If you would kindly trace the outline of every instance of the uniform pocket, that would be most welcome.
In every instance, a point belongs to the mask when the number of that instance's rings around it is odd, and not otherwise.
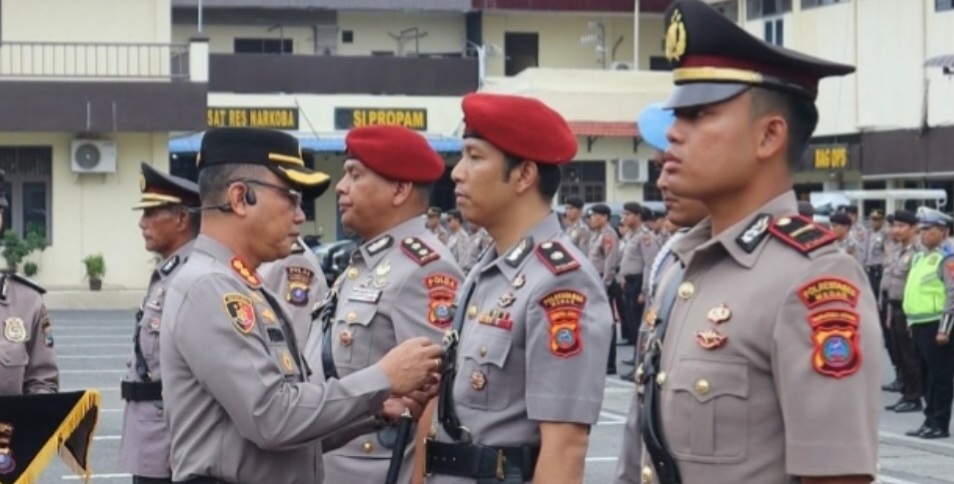
[[[4,367],[13,368],[18,368],[25,367],[29,360],[25,345],[22,343],[15,343],[0,339],[0,362]]]
[[[499,410],[507,407],[511,403],[512,387],[511,378],[503,372],[513,343],[509,332],[501,335],[477,331],[471,337],[473,341],[464,348],[461,357],[461,366],[455,382],[455,396],[462,405],[481,410]]]
[[[362,369],[368,366],[371,353],[374,342],[373,338],[374,332],[370,326],[377,312],[377,305],[360,304],[340,309],[337,314],[332,344],[334,351],[334,358],[337,365],[352,369]]]
[[[670,417],[664,422],[666,435],[671,437],[669,444],[678,458],[690,461],[708,463],[737,463],[746,459],[749,420],[748,403],[749,391],[748,362],[741,358],[720,359],[688,359],[680,360],[671,376],[668,390],[671,394],[671,406],[668,412],[664,411]]]

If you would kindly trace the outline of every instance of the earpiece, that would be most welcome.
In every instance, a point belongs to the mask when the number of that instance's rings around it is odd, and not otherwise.
[[[244,198],[246,204],[253,207],[257,202],[257,198],[255,194],[251,189],[251,188],[246,185],[246,190]]]

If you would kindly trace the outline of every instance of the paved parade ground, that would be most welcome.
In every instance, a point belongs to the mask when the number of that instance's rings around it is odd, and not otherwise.
[[[93,447],[92,463],[95,483],[129,483],[131,478],[117,470],[117,457],[122,421],[122,402],[119,397],[119,381],[124,375],[131,344],[134,311],[53,311],[54,334],[61,375],[62,390],[97,388],[103,397],[100,419]],[[898,415],[886,412],[882,417],[880,457],[882,482],[889,484],[929,484],[954,483],[954,439],[927,441],[906,437],[902,433],[921,425],[921,413]],[[593,431],[587,461],[586,484],[607,484],[611,482],[619,451],[624,420],[635,386],[614,376],[608,378],[601,422]],[[43,484],[77,482],[77,478],[69,476],[64,465],[57,460],[47,470],[39,482]],[[898,395],[883,393],[883,404],[893,403]],[[630,357],[631,347],[622,347],[620,357]]]

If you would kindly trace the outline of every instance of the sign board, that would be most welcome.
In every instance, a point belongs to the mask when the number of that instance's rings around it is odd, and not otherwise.
[[[416,130],[427,131],[427,110],[419,108],[335,108],[335,130],[346,130],[356,127],[379,125],[397,125]]]
[[[817,146],[813,148],[813,167],[817,170],[839,170],[848,168],[849,162],[849,152],[848,145],[825,145],[821,146]]]
[[[228,127],[249,127],[285,130],[299,130],[299,108],[273,108],[251,107],[208,107],[207,112],[207,123],[209,128]]]

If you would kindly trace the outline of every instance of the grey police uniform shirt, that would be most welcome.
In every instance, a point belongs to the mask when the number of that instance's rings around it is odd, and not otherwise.
[[[481,228],[470,237],[468,250],[466,256],[459,264],[462,270],[465,275],[469,273],[477,263],[480,256],[486,249],[492,245],[493,239],[485,229]]]
[[[835,245],[846,253],[859,263],[863,268],[864,266],[865,253],[862,246],[850,235],[843,239],[836,241]]]
[[[55,355],[51,321],[42,298],[43,289],[18,275],[4,274],[0,280],[0,318],[2,329],[0,336],[0,395],[7,396],[36,394],[57,392],[59,385],[59,374]]]
[[[589,252],[590,240],[592,235],[591,231],[581,217],[580,219],[566,226],[565,233],[571,240],[574,245],[584,254],[588,254]]]
[[[939,276],[944,285],[946,297],[945,296],[944,313],[946,317],[954,317],[954,254],[948,254],[942,262],[939,268]]]
[[[439,344],[451,322],[451,309],[464,276],[446,247],[430,232],[426,230],[422,220],[416,217],[361,245],[354,254],[350,265],[334,285],[339,298],[333,321],[331,346],[338,376],[345,377],[373,365],[398,344],[408,339],[424,336]],[[360,436],[336,450],[325,454],[324,459],[327,482],[384,482],[393,450],[384,446],[378,432]],[[413,471],[414,442],[407,445],[400,482],[410,482]],[[312,338],[305,354],[309,361],[321,360],[320,338]],[[312,380],[323,381],[324,374],[312,374]]]
[[[624,237],[621,249],[621,256],[619,274],[625,280],[625,276],[642,275],[642,293],[648,293],[648,282],[653,262],[660,249],[659,241],[646,227],[641,225],[637,230],[628,232]]]
[[[447,246],[453,259],[459,266],[463,263],[469,252],[469,248],[471,236],[462,228],[455,232],[448,232]]]
[[[289,316],[300,350],[302,350],[312,331],[320,332],[322,328],[313,328],[312,313],[318,303],[323,300],[329,289],[326,279],[317,256],[305,248],[280,260],[263,264],[258,272],[264,284],[270,291],[278,296],[279,302]]]
[[[160,478],[171,477],[169,446],[170,448],[169,430],[165,419],[162,401],[125,401],[122,434],[119,453],[119,469],[137,476]],[[141,352],[148,376],[153,381],[160,381],[160,343],[161,319],[168,285],[172,277],[183,267],[193,248],[194,241],[189,241],[154,268],[134,329],[138,333]],[[127,362],[126,381],[143,382],[136,368],[137,359],[134,348]]]
[[[619,266],[620,255],[619,246],[619,237],[615,230],[608,224],[599,231],[592,233],[589,244],[589,251],[588,258],[602,279],[604,287],[608,287],[612,284],[616,277],[616,272]]]
[[[612,316],[605,289],[599,277],[582,254],[562,232],[557,216],[552,213],[534,227],[515,247],[498,257],[494,250],[488,250],[465,283],[475,282],[473,293],[467,301],[460,300],[456,311],[466,311],[458,353],[456,378],[452,383],[455,408],[462,425],[471,431],[473,443],[492,446],[540,446],[540,422],[565,422],[592,425],[597,422],[604,394],[606,360],[608,355]],[[434,474],[426,481],[433,484],[472,484],[474,480]],[[434,416],[438,441],[452,442]]]
[[[869,266],[884,265],[886,253],[886,246],[889,242],[889,236],[886,228],[875,231],[873,230],[868,233],[867,242],[865,249],[865,266]]]
[[[639,411],[639,404],[636,393],[634,393],[625,423],[621,448],[616,470],[614,484],[642,484],[641,469],[642,448],[638,417]],[[675,233],[660,250],[652,262],[646,291],[647,295],[647,307],[646,318],[651,318],[658,314],[659,307],[658,294],[658,279],[670,269],[676,260],[672,253],[672,244],[684,235],[685,230],[680,230]],[[643,332],[649,326],[644,319],[640,322],[640,331]]]
[[[920,251],[917,243],[912,242],[906,246],[896,245],[892,254],[888,259],[888,263],[885,267],[882,279],[882,288],[886,292],[889,301],[902,302],[908,275],[915,255]]]
[[[239,483],[311,484],[323,482],[322,439],[367,420],[380,410],[391,389],[387,376],[377,364],[344,378],[327,382],[307,382],[300,354],[288,339],[294,334],[280,305],[268,302],[279,297],[264,289],[258,276],[222,244],[202,234],[198,237],[189,261],[172,280],[167,289],[160,334],[164,401],[171,434],[173,478],[178,482],[202,475]]]
[[[849,237],[853,239],[859,247],[860,251],[860,261],[864,267],[865,261],[867,257],[867,249],[870,237],[870,232],[860,221],[852,225],[850,229]]]
[[[679,466],[683,482],[786,484],[800,482],[795,476],[876,475],[882,370],[881,339],[877,309],[864,269],[831,244],[822,245],[827,232],[796,230],[801,224],[794,193],[789,190],[723,232],[712,237],[710,218],[692,229],[674,245],[674,254],[687,266],[670,317],[661,354],[662,385],[660,407],[663,434]],[[660,282],[660,298],[679,271],[669,270]],[[644,471],[656,478],[643,448]],[[783,242],[786,229],[791,240]]]

